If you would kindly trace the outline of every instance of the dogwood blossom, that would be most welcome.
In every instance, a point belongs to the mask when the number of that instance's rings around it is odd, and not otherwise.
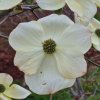
[[[89,28],[89,29],[92,34],[92,37],[91,35],[93,45],[96,50],[100,51],[100,21],[99,21],[94,18],[89,21],[84,21],[84,19],[76,15],[78,14],[75,14],[75,15],[75,21],[76,23],[80,23],[84,25]]]
[[[91,20],[89,19],[93,18],[97,11],[97,6],[96,8],[95,2],[94,4],[92,0],[36,0],[37,3],[42,9],[47,10],[57,10],[65,6],[66,2],[67,4],[71,10],[78,14],[78,16],[83,17],[85,21],[86,20]]]
[[[27,74],[31,75],[32,74],[36,74],[41,67],[42,69],[42,66],[47,66],[45,63],[45,60],[44,60],[46,56],[48,56],[48,60],[47,58],[46,62],[48,62],[48,65],[50,68],[49,64],[53,62],[51,61],[50,61],[49,57],[52,57],[56,63],[56,66],[54,63],[52,66],[57,68],[62,76],[63,76],[67,78],[75,78],[81,76],[86,73],[87,67],[86,62],[83,55],[85,53],[90,49],[91,45],[91,38],[90,40],[91,35],[88,29],[82,25],[80,24],[74,24],[74,22],[70,20],[67,16],[63,15],[59,15],[53,14],[46,17],[42,18],[37,21],[33,21],[24,23],[20,23],[11,33],[9,37],[9,42],[12,47],[16,50],[16,53],[14,61],[15,65],[19,67],[19,69]],[[44,65],[43,63],[44,61]]]
[[[12,84],[13,80],[13,78],[8,74],[4,73],[0,73],[0,100],[11,100],[11,98],[18,99],[23,99],[27,97],[29,95],[30,95],[31,92],[16,84]]]
[[[0,0],[0,10],[5,10],[10,9],[22,2],[22,0]]]
[[[89,26],[89,28],[92,33],[92,41],[94,48],[98,50],[99,52],[100,50],[100,21],[99,21],[94,18],[92,18],[94,19],[90,22],[88,28]]]

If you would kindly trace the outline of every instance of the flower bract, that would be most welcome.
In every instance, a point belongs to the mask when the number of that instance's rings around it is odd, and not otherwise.
[[[93,45],[96,50],[100,51],[100,21],[96,20],[98,19],[93,18],[89,24],[88,26],[90,30],[92,33],[92,41]]]
[[[53,58],[51,59],[55,59],[56,65],[57,66],[53,65],[55,67],[57,67],[62,76],[69,78],[75,78],[83,75],[86,71],[87,67],[85,59],[83,54],[87,52],[90,49],[91,45],[91,35],[88,29],[84,26],[80,24],[74,24],[74,22],[70,20],[67,16],[63,15],[59,15],[53,14],[46,17],[42,18],[37,21],[33,21],[19,24],[11,33],[9,37],[9,42],[12,47],[16,50],[16,53],[14,61],[15,65],[19,67],[19,69],[26,73],[27,74],[36,74],[41,67],[46,65],[42,63],[46,61],[44,61],[44,58],[49,55],[51,57]],[[49,63],[53,63],[50,61],[49,60],[49,56],[47,61],[49,67]],[[50,43],[53,41],[55,41],[54,42],[56,46],[51,46],[54,44]],[[45,48],[44,50],[43,43],[45,43],[46,44]],[[53,53],[52,50],[55,49],[55,50]],[[50,42],[49,39],[53,40]],[[49,41],[46,43],[44,42],[47,41]],[[49,54],[49,50],[51,53]],[[46,49],[47,51],[47,52],[45,51]]]
[[[7,10],[12,8],[22,2],[22,0],[0,0],[0,10]]]
[[[89,20],[88,21],[92,18],[93,18],[97,11],[97,8],[95,3],[91,0],[36,0],[37,3],[40,7],[41,8],[45,10],[56,10],[60,9],[65,6],[66,2],[68,6],[73,12],[78,14],[78,16],[83,17],[84,21],[85,21]]]
[[[16,84],[12,84],[13,80],[13,78],[8,74],[4,73],[0,73],[0,100],[11,100],[11,98],[16,99],[23,99],[27,97],[27,96],[31,94],[31,92]]]

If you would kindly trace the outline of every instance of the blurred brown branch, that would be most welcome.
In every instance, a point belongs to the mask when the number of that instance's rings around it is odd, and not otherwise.
[[[89,59],[90,58],[85,57],[85,59],[94,65],[98,67],[100,67],[100,65]]]
[[[5,36],[4,33],[0,32],[0,37],[2,37],[8,39],[8,36]]]

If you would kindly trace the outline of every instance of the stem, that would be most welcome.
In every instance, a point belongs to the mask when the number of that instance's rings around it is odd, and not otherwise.
[[[87,100],[87,98],[84,92],[84,90],[81,84],[81,82],[80,78],[77,78],[76,80],[77,86],[79,90],[79,94],[80,94],[82,98],[83,96],[83,100]]]
[[[81,97],[81,94],[79,84],[76,78],[75,88],[79,97]]]
[[[100,65],[94,62],[86,57],[85,56],[86,60],[87,60],[94,65],[98,67],[100,67]]]
[[[39,8],[39,6],[34,4],[35,5],[23,5],[20,7],[24,10],[33,10]]]
[[[9,15],[7,15],[4,19],[0,21],[0,25],[6,21],[8,19]]]
[[[3,35],[1,31],[0,33],[0,37],[2,37],[8,39],[8,36]]]
[[[50,100],[52,100],[53,96],[54,95],[50,94]]]
[[[70,89],[70,90],[72,94],[74,97],[78,96],[77,92],[73,90],[75,89],[71,88]]]
[[[34,11],[31,12],[36,16],[37,20],[38,19],[40,18],[36,12]]]

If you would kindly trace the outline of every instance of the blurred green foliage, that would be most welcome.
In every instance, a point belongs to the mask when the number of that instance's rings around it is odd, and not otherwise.
[[[73,100],[71,96],[69,91],[65,90],[63,91],[61,91],[53,95],[53,100]],[[50,95],[45,95],[45,96],[34,94],[31,95],[27,98],[23,100],[49,100],[50,99]]]
[[[34,0],[25,0],[25,3],[31,5],[32,4]]]
[[[91,96],[87,99],[89,100],[100,100],[100,94],[93,96]]]
[[[96,19],[100,21],[100,12],[96,14],[95,17]]]

